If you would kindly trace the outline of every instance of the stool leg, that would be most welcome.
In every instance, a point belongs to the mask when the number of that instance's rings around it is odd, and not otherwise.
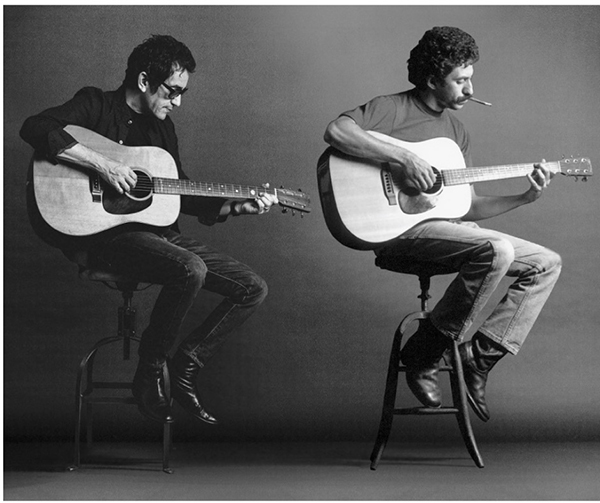
[[[384,395],[384,402],[378,435],[371,456],[371,470],[375,470],[378,464],[387,443],[391,429],[394,415],[400,364],[400,351],[402,343],[402,338],[408,327],[416,321],[425,319],[429,317],[429,312],[425,311],[418,311],[409,314],[403,319],[396,331],[391,351],[387,377],[386,388]]]
[[[68,469],[70,471],[76,470],[80,467],[81,457],[80,444],[81,428],[83,409],[82,396],[77,392],[76,415],[77,413],[74,443],[74,460],[73,465],[69,466]]]
[[[172,445],[172,438],[171,427],[172,421],[163,423],[163,470],[165,473],[172,474],[173,470],[169,466],[169,456]],[[172,406],[170,382],[170,376],[167,364],[163,368],[163,380],[167,402]]]
[[[471,426],[463,374],[462,364],[458,350],[458,343],[454,341],[452,349],[452,355],[451,357],[453,370],[450,374],[452,394],[455,406],[458,410],[456,415],[460,431],[468,451],[476,465],[480,468],[484,467],[483,461],[478,449]]]
[[[392,427],[398,382],[398,370],[400,363],[400,352],[402,336],[401,326],[399,326],[394,337],[389,362],[382,412],[378,434],[371,456],[371,470],[376,470],[387,443]]]
[[[84,392],[83,388],[84,374],[89,381],[90,375],[88,364],[89,359],[93,353],[93,349],[92,352],[88,353],[81,361],[78,369],[76,385],[76,422],[74,444],[74,464],[67,468],[71,471],[79,468],[81,463],[81,440],[82,424],[84,420],[85,411],[84,402]]]
[[[170,474],[174,471],[169,467],[169,455],[171,447],[171,422],[165,422],[163,426],[163,472]]]

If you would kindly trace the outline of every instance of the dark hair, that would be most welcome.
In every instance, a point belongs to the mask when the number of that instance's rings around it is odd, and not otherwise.
[[[423,35],[417,46],[411,50],[408,62],[408,78],[410,82],[420,89],[426,88],[428,80],[432,78],[434,82],[439,83],[456,68],[467,63],[472,64],[479,60],[479,51],[474,39],[467,33],[457,28],[451,27],[434,27]]]
[[[134,49],[128,59],[127,68],[124,83],[127,88],[136,88],[138,77],[141,72],[147,72],[151,92],[154,93],[161,83],[168,79],[176,68],[193,73],[196,67],[196,62],[187,46],[168,35],[153,35]]]

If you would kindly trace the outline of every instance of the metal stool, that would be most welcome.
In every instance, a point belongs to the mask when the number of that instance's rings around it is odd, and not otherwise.
[[[443,406],[439,408],[420,407],[400,408],[395,408],[399,373],[406,372],[406,367],[400,363],[400,350],[402,346],[402,338],[408,327],[415,321],[425,319],[429,317],[428,302],[431,276],[456,273],[456,271],[439,265],[429,263],[407,262],[395,258],[389,259],[378,257],[375,262],[378,267],[400,273],[417,275],[420,283],[421,293],[418,297],[421,301],[421,310],[409,314],[402,320],[395,333],[390,357],[381,419],[377,438],[371,456],[371,469],[376,470],[388,440],[391,431],[394,415],[424,415],[452,414],[456,415],[461,434],[468,451],[477,467],[483,468],[484,464],[476,444],[470,421],[461,360],[458,351],[458,342],[454,341],[449,351],[449,359],[444,355],[444,362],[440,367],[440,372],[448,372],[452,393],[452,406]]]
[[[132,306],[133,293],[144,288],[138,288],[138,282],[130,278],[104,271],[80,268],[80,278],[88,280],[102,282],[110,288],[122,292],[123,304],[118,310],[118,332],[116,336],[104,338],[97,342],[81,361],[78,372],[76,387],[76,402],[77,416],[74,451],[74,463],[68,470],[76,470],[82,466],[81,443],[82,427],[85,423],[86,444],[89,448],[92,442],[92,427],[93,413],[95,405],[115,404],[136,405],[135,400],[131,394],[132,383],[128,382],[95,380],[93,375],[95,358],[101,348],[116,344],[122,344],[122,350],[123,360],[130,360],[131,341],[140,343],[140,338],[136,336],[135,315],[136,311]],[[164,421],[163,429],[162,471],[169,474],[174,472],[169,466],[169,454],[171,447],[171,427],[172,421]],[[164,365],[163,376],[167,398],[170,402],[170,380],[167,365]],[[115,396],[99,393],[93,394],[98,390],[129,390],[128,395]]]

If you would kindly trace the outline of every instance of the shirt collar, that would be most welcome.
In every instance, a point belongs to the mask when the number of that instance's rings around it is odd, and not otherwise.
[[[415,87],[412,91],[412,95],[414,99],[416,106],[422,111],[434,117],[440,117],[444,112],[444,110],[440,111],[436,111],[431,108],[422,100],[418,91]]]

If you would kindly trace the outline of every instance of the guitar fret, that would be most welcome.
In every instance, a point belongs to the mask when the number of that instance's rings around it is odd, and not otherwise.
[[[533,164],[516,164],[518,165],[495,166],[480,168],[479,167],[453,170],[444,170],[442,173],[444,184],[449,185],[455,185],[502,179],[524,176],[533,170]]]
[[[153,178],[154,189],[155,193],[172,194],[191,195],[211,197],[222,197],[246,199],[251,199],[257,197],[260,192],[264,192],[274,194],[274,190],[261,188],[254,186],[244,186],[236,184],[203,182],[189,180],[158,178]]]

